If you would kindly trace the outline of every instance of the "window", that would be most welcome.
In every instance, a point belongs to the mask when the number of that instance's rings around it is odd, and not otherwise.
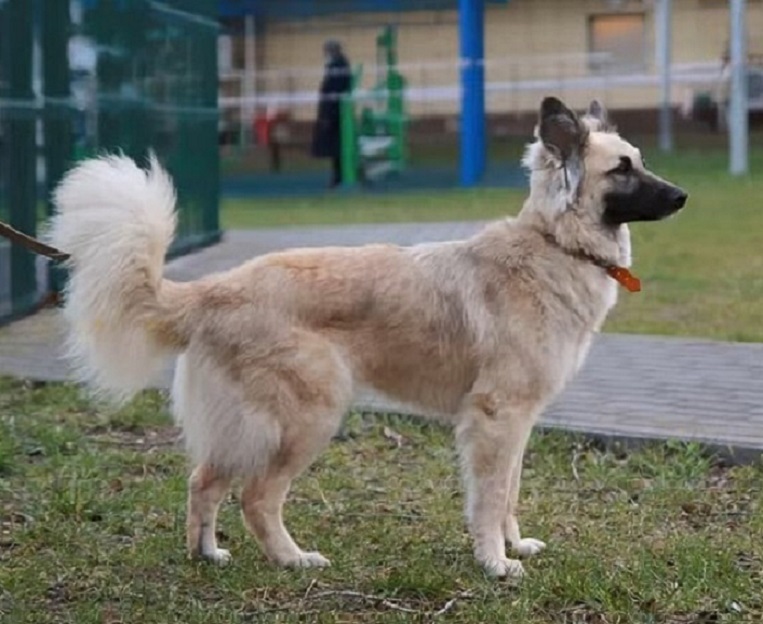
[[[589,17],[589,67],[592,71],[606,73],[625,73],[643,70],[646,66],[645,25],[645,19],[644,14],[600,14]]]

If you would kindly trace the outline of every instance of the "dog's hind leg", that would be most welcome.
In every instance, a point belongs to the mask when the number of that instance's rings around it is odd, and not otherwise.
[[[230,478],[219,474],[214,467],[208,464],[201,464],[195,468],[189,479],[189,488],[187,514],[187,541],[188,551],[191,556],[207,559],[221,565],[227,564],[231,560],[229,551],[218,548],[216,537],[216,521],[218,508],[230,487]]]
[[[522,557],[528,557],[537,554],[545,548],[546,544],[539,540],[532,538],[521,538],[517,515],[524,452],[524,448],[510,470],[508,504],[504,524],[505,540],[511,544],[514,551]]]
[[[293,479],[306,469],[328,445],[341,424],[341,412],[330,415],[324,414],[284,435],[281,446],[263,475],[251,477],[244,485],[241,498],[242,515],[245,523],[262,547],[268,559],[282,566],[291,567],[324,567],[330,565],[330,561],[317,552],[305,552],[295,543],[283,523],[282,509]]]
[[[254,365],[246,374],[257,383],[248,383],[249,408],[266,412],[270,421],[278,423],[280,433],[278,441],[256,469],[243,474],[245,481],[241,496],[241,509],[244,522],[260,544],[268,558],[280,565],[294,567],[325,567],[330,562],[317,552],[304,552],[292,539],[283,523],[282,509],[293,479],[306,469],[327,446],[340,427],[343,416],[352,399],[352,375],[341,355],[328,341],[307,332],[294,330],[290,342],[283,341],[270,350],[268,358],[252,359]]]

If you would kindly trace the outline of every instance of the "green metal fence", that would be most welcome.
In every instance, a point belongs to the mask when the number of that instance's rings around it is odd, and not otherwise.
[[[32,3],[15,0],[0,4],[0,218],[21,230],[34,233],[36,226],[35,173],[35,142],[36,102],[32,87],[33,33],[33,18]],[[0,314],[7,314],[30,307],[36,299],[35,276],[35,258],[27,252],[4,241],[0,241]]]
[[[98,152],[119,150],[143,162],[152,149],[176,180],[180,210],[178,237],[170,252],[175,255],[215,241],[220,237],[218,213],[219,181],[217,86],[217,6],[208,0],[77,0],[70,5],[69,0],[6,0],[0,3],[0,218],[34,236],[50,210],[49,193],[73,161]],[[0,321],[32,310],[47,288],[59,289],[64,276],[24,250],[0,240]]]

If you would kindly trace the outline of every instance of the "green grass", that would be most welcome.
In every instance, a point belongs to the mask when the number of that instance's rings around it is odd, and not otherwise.
[[[517,211],[525,196],[525,191],[516,189],[481,189],[470,191],[460,190],[410,193],[406,194],[371,194],[341,193],[305,198],[288,198],[226,199],[223,204],[222,215],[223,226],[227,229],[241,229],[265,227],[284,227],[314,225],[332,225],[357,223],[412,222],[433,222],[498,218]]]
[[[525,565],[529,576],[521,583],[490,581],[474,564],[462,516],[462,496],[448,432],[396,418],[351,418],[348,441],[337,442],[296,485],[287,508],[287,522],[299,542],[332,558],[333,566],[325,571],[279,571],[268,564],[241,525],[234,495],[222,506],[220,530],[221,544],[233,551],[234,561],[226,570],[187,560],[184,553],[185,461],[174,445],[175,435],[158,394],[148,392],[123,411],[111,414],[92,408],[70,385],[32,385],[0,379],[0,620],[5,624],[88,623],[161,623],[430,621],[432,614],[456,599],[441,620],[468,623],[486,622],[631,624],[760,621],[763,616],[763,509],[760,501],[763,466],[727,468],[705,456],[696,445],[659,444],[631,452],[610,452],[560,432],[535,434],[526,458],[521,517],[525,534],[548,541],[548,550]],[[400,448],[383,433],[386,425],[404,437]]]
[[[706,149],[684,149],[675,156],[667,157],[652,149],[644,149],[651,167],[660,174],[684,186],[691,194],[687,207],[677,218],[661,223],[634,225],[634,271],[643,281],[643,293],[633,295],[623,292],[620,303],[607,325],[609,331],[702,337],[738,341],[763,341],[763,176],[763,149],[753,149],[751,155],[751,174],[741,179],[732,178],[726,172],[726,153],[711,146]],[[223,222],[226,228],[247,228],[301,225],[326,225],[343,223],[418,222],[489,219],[515,214],[520,208],[526,192],[517,190],[480,189],[472,191],[417,193],[405,195],[342,195],[297,199],[228,200],[224,205]]]

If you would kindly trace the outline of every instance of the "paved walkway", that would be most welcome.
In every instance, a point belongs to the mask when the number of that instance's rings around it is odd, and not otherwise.
[[[610,437],[632,439],[675,438],[699,441],[720,449],[729,448],[741,461],[759,457],[763,449],[763,345],[618,335],[602,335],[596,342],[581,374],[544,416],[544,424]],[[434,224],[394,224],[321,228],[266,230],[228,233],[223,243],[193,255],[180,258],[170,263],[167,273],[173,279],[185,280],[234,266],[247,258],[273,250],[296,246],[347,245],[375,242],[395,242],[401,244],[462,238],[479,229],[479,222]],[[46,311],[0,330],[0,373],[44,380],[64,380],[69,372],[57,356],[61,341],[59,319],[55,311]],[[378,403],[371,397],[366,403]]]

